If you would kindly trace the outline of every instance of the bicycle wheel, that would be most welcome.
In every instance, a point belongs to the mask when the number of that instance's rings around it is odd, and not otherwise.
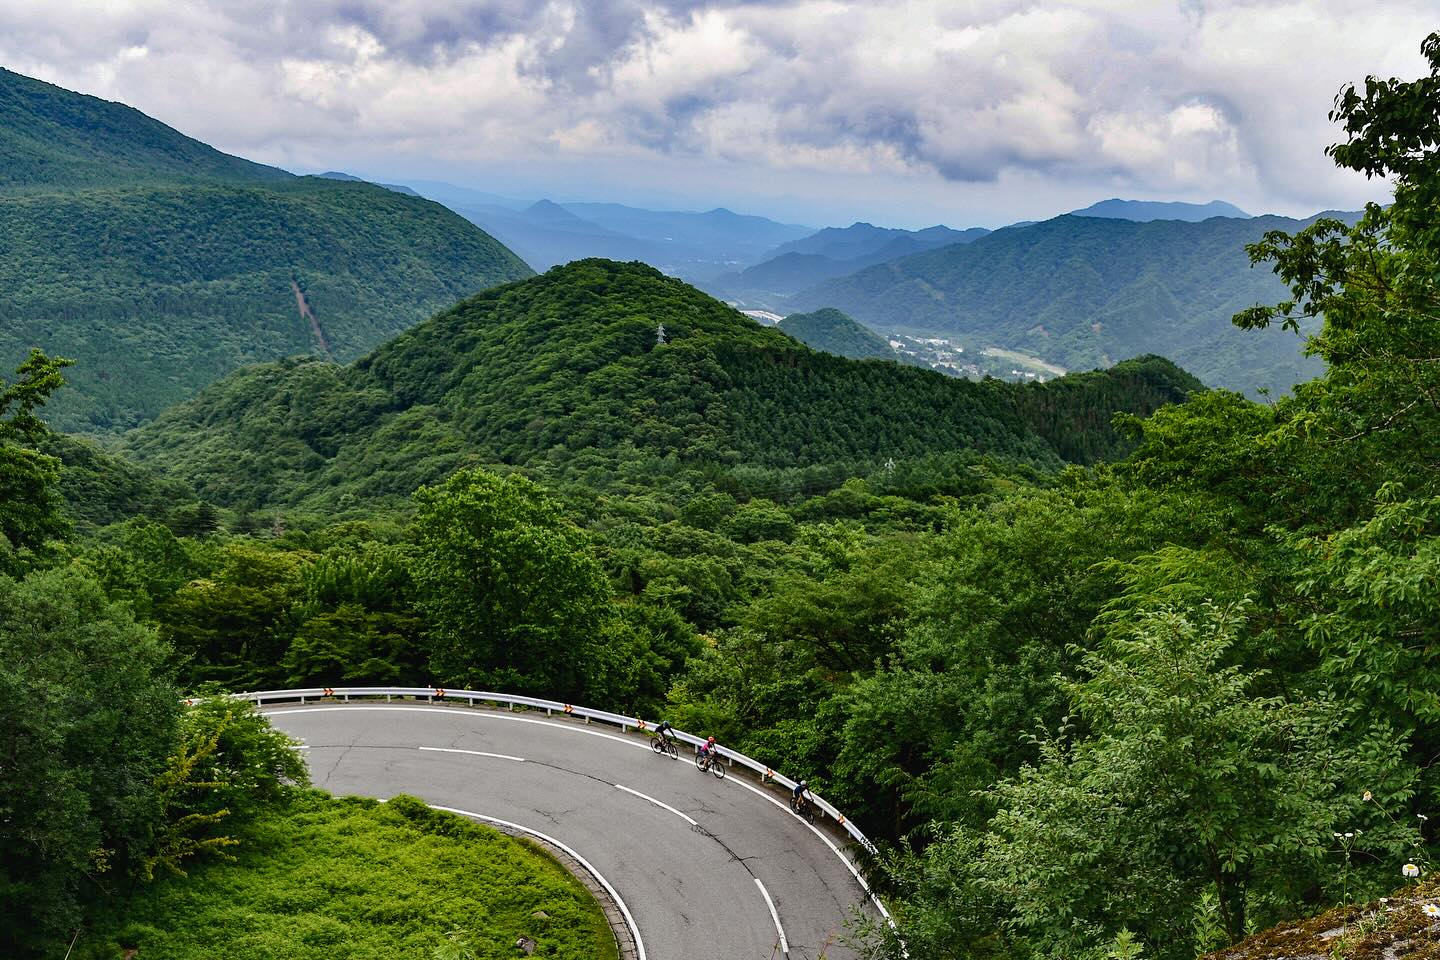
[[[706,768],[706,764],[705,757],[701,754],[697,753],[695,756],[695,764],[698,770],[703,772]]]
[[[663,738],[652,738],[651,745],[652,751],[658,755],[665,752],[665,747],[662,742]]]
[[[717,757],[710,762],[710,770],[717,779],[724,779],[725,775],[724,763]]]
[[[673,759],[678,759],[678,755],[679,753],[677,745],[672,741],[667,740],[665,744],[666,750]]]

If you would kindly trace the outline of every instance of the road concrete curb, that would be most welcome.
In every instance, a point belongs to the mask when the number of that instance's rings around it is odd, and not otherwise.
[[[638,960],[639,954],[631,931],[616,901],[587,868],[562,849],[523,830],[482,820],[478,822],[511,836],[525,840],[540,848],[569,872],[588,890],[600,905],[615,938],[620,960]]]

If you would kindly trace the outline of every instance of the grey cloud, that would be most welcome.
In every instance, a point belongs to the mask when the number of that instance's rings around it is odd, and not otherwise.
[[[1045,177],[1069,188],[1124,189],[1139,195],[1258,194],[1283,203],[1345,203],[1361,189],[1331,169],[1319,151],[1334,136],[1323,114],[1340,80],[1418,69],[1418,42],[1430,26],[1426,0],[1399,0],[1373,12],[1319,0],[1297,21],[1291,4],[1250,0],[1177,0],[1169,7],[1082,0],[1038,5],[1028,0],[859,2],[646,0],[333,0],[319,3],[201,0],[179,5],[147,0],[96,10],[78,0],[0,0],[0,63],[103,95],[127,100],[226,148],[299,163],[314,157],[424,155],[425,144],[476,165],[563,156],[724,165],[738,158],[786,169],[883,177],[923,191],[936,175],[960,184],[999,184],[1016,175]]]

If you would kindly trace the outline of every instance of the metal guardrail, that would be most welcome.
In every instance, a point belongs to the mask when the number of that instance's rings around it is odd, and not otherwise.
[[[545,711],[548,716],[558,713],[619,726],[626,732],[632,729],[643,731],[653,730],[656,724],[643,719],[550,700],[494,692],[425,687],[338,687],[246,692],[230,695],[258,704],[330,699],[349,701],[353,698],[370,699],[384,698],[387,702],[395,698],[420,699],[478,704],[506,704],[513,710],[516,706]],[[743,766],[760,775],[762,781],[776,783],[793,790],[796,781],[745,755],[720,745],[717,752],[733,765]],[[816,807],[845,830],[852,839],[870,853],[876,853],[876,847],[854,824],[829,802],[809,791]],[[707,739],[676,729],[677,738],[696,747]]]

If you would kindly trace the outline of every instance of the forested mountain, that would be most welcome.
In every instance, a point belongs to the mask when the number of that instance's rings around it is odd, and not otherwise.
[[[853,359],[896,359],[896,353],[884,339],[840,311],[829,307],[807,314],[791,314],[778,324],[778,329],[814,349]]]
[[[130,107],[79,94],[0,68],[0,189],[120,185],[140,182],[200,179],[253,182],[272,182],[292,179],[287,172],[224,154],[188,137]]]
[[[876,227],[868,223],[858,222],[846,228],[827,228],[809,236],[782,245],[769,252],[763,261],[738,272],[725,273],[704,286],[719,295],[753,306],[770,309],[783,309],[790,295],[831,278],[844,276],[870,266],[954,243],[969,243],[991,232],[983,228],[971,228],[961,231],[939,225],[916,231]]]
[[[531,280],[487,291],[421,324],[348,367],[312,359],[246,367],[127,438],[127,449],[143,461],[194,484],[206,499],[255,509],[274,503],[329,502],[344,491],[363,498],[403,496],[469,462],[532,465],[569,472],[633,459],[780,468],[869,463],[963,449],[1056,466],[1065,413],[1039,431],[1022,388],[996,382],[975,383],[888,363],[858,362],[814,351],[647,265],[578,261]],[[1198,385],[1165,361],[1153,360],[1114,375],[1130,384],[1121,396],[1105,395],[1099,417],[1104,435],[1086,455],[1118,449],[1121,441],[1104,426],[1117,409],[1144,413]],[[1065,394],[1075,418],[1088,418],[1097,390]]]
[[[54,426],[103,433],[133,426],[241,364],[302,353],[351,359],[459,297],[530,273],[523,263],[495,240],[440,205],[369,184],[292,175],[220,153],[124,106],[84,96],[6,72],[0,72],[0,351],[0,368],[14,368],[33,346],[79,361],[49,415]]]
[[[835,306],[875,329],[949,335],[969,348],[996,347],[1022,351],[1071,369],[1101,366],[1137,354],[1156,353],[1169,357],[1208,384],[1252,392],[1265,386],[1279,393],[1319,372],[1320,362],[1302,356],[1302,342],[1294,334],[1279,330],[1247,335],[1230,324],[1232,314],[1258,303],[1278,301],[1287,291],[1270,272],[1252,268],[1244,248],[1271,230],[1297,230],[1309,223],[1271,216],[1248,219],[1215,218],[1197,224],[1171,220],[1140,223],[1126,220],[1065,216],[1027,227],[997,231],[969,245],[947,247],[883,264],[818,285],[794,297],[794,309]]]
[[[1072,211],[1071,215],[1077,216],[1122,219],[1140,222],[1156,220],[1175,220],[1198,222],[1215,217],[1224,217],[1246,219],[1252,215],[1231,204],[1217,200],[1202,204],[1179,202],[1139,201],[1114,198],[1096,203],[1082,209]]]

